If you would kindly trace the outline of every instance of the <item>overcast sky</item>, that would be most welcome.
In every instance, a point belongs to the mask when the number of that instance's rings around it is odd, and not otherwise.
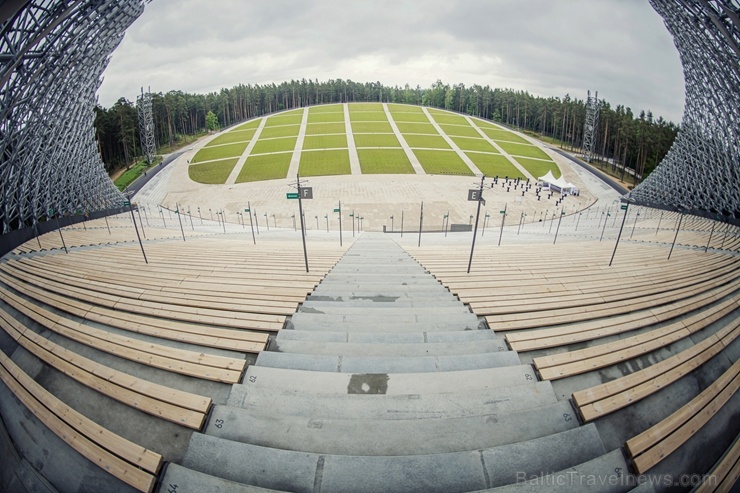
[[[684,96],[683,77],[678,54],[661,19],[645,0],[190,0],[153,0],[127,33],[108,66],[99,93],[100,104],[109,107],[121,96],[133,101],[143,85],[157,92],[176,90],[204,93],[239,84],[279,83],[293,79],[349,79],[359,82],[379,81],[384,84],[427,88],[438,79],[448,84],[463,83],[522,89],[541,96],[572,96],[584,99],[589,88],[614,106],[621,103],[635,111],[648,110],[678,124],[682,117]]]

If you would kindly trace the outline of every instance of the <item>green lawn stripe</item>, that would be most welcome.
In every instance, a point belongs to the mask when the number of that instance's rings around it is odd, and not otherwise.
[[[281,137],[285,137],[298,136],[300,129],[300,125],[286,125],[284,126],[268,127],[264,128],[260,134],[259,138],[264,139]]]
[[[300,113],[282,114],[278,114],[267,118],[265,125],[267,127],[286,125],[296,124],[300,124],[302,121],[302,109]]]
[[[381,121],[386,122],[387,120],[386,114],[383,112],[377,112],[366,111],[362,112],[354,112],[350,113],[350,119],[352,122],[373,121]]]
[[[500,177],[508,176],[511,178],[521,177],[526,178],[522,172],[505,157],[500,154],[492,154],[472,152],[466,152],[466,154],[480,170],[484,174],[489,177],[499,176]]]
[[[505,141],[518,143],[529,144],[527,140],[507,130],[496,129],[490,128],[482,128],[483,132],[490,138],[498,143],[500,141]]]
[[[307,136],[304,138],[303,147],[304,150],[311,149],[321,149],[344,148],[348,148],[346,134],[342,135],[329,135]]]
[[[392,133],[393,130],[389,122],[352,122],[351,125],[353,133]]]
[[[408,135],[408,134],[403,137],[411,148],[427,148],[446,149],[450,149],[449,145],[441,136],[421,135]]]
[[[514,159],[536,179],[547,174],[548,171],[552,171],[553,175],[557,178],[561,176],[561,171],[555,162],[551,161],[544,161],[522,157],[514,156]]]
[[[460,149],[466,151],[478,151],[494,153],[498,153],[495,147],[485,140],[481,138],[472,138],[451,136],[450,139],[457,144]]]
[[[306,135],[336,134],[342,133],[346,133],[346,128],[344,123],[310,123],[306,125]]]
[[[444,124],[440,124],[440,128],[449,136],[459,136],[468,137],[483,138],[476,129],[468,125],[467,126],[457,125]]]
[[[414,174],[415,172],[405,152],[401,149],[358,149],[357,151],[361,168],[363,174]]]
[[[439,135],[438,131],[434,127],[431,123],[418,123],[398,122],[396,124],[399,130],[402,134],[411,133],[418,133],[434,135]]]
[[[309,113],[307,121],[309,123],[322,123],[345,122],[344,113],[333,113],[329,112],[319,113]]]
[[[302,152],[299,166],[299,174],[303,177],[311,176],[338,175],[351,174],[351,170],[348,150],[323,150],[321,151],[307,151]]]
[[[256,129],[248,129],[239,131],[235,130],[225,133],[217,137],[208,143],[205,147],[209,147],[232,143],[247,142],[252,139],[255,133]]]
[[[394,114],[394,119],[396,113],[423,113],[422,107],[413,105],[395,104],[391,103],[386,105],[390,112]]]
[[[188,167],[188,172],[190,179],[196,182],[206,184],[224,184],[239,159],[237,158],[223,160],[199,164],[193,164]]]
[[[249,156],[244,165],[237,176],[236,183],[251,182],[256,181],[286,178],[292,156],[292,152],[283,152],[285,153],[270,154],[255,156]]]
[[[247,142],[238,143],[212,147],[205,147],[199,150],[190,162],[194,163],[241,156],[248,144]]]
[[[354,134],[354,139],[356,147],[360,148],[365,147],[400,147],[400,143],[394,134]]]
[[[413,151],[426,173],[433,174],[474,175],[470,169],[456,152],[450,151],[424,150],[417,149]]]
[[[252,149],[251,154],[264,154],[273,152],[290,151],[294,150],[297,139],[297,137],[289,137],[287,138],[283,138],[264,140],[260,139],[257,141]]]
[[[497,144],[505,151],[513,156],[518,156],[550,160],[550,158],[543,150],[536,146],[506,142],[496,141]]]

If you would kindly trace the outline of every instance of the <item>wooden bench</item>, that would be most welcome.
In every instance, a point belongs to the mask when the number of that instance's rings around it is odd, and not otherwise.
[[[616,335],[651,326],[651,325],[669,321],[720,300],[725,296],[732,295],[740,288],[740,281],[736,281],[728,285],[720,286],[710,290],[657,307],[649,307],[610,317],[592,320],[571,323],[539,329],[518,331],[513,333],[506,333],[505,338],[511,348],[520,352],[530,351],[568,345]]]
[[[739,435],[724,455],[707,474],[703,483],[696,488],[693,493],[730,493],[740,477],[740,437]]]
[[[192,429],[200,430],[212,403],[210,398],[174,389],[141,379],[113,369],[81,356],[39,335],[16,320],[4,310],[0,309],[0,326],[12,338],[28,351],[47,364],[80,383],[129,406],[147,413]]]
[[[589,422],[630,405],[658,391],[699,367],[719,353],[740,335],[740,319],[735,319],[715,334],[685,350],[656,364],[622,377],[572,394],[572,400],[584,422]]]
[[[32,413],[54,433],[80,454],[120,480],[140,491],[148,493],[153,491],[158,473],[163,461],[162,456],[135,444],[93,422],[56,398],[23,372],[13,361],[0,350],[0,379],[26,407]]]
[[[635,469],[639,474],[643,474],[652,468],[676,450],[700,430],[730,399],[740,387],[740,361],[736,361],[726,372],[688,403],[655,425],[636,436],[626,441],[626,449]]]
[[[601,368],[614,365],[654,351],[678,341],[705,328],[716,321],[740,309],[740,298],[734,297],[693,315],[685,319],[676,321],[661,328],[612,342],[578,350],[542,357],[534,358],[533,363],[542,380],[554,380],[592,371]]]
[[[157,368],[203,379],[233,384],[238,382],[246,366],[246,360],[213,355],[169,347],[123,336],[85,325],[57,315],[42,307],[29,302],[3,288],[3,301],[35,322],[58,334],[88,346],[126,359]]]

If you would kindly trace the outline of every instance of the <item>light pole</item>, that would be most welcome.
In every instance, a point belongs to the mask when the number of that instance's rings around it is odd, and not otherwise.
[[[269,222],[268,215],[269,214],[265,213],[264,214],[266,225],[267,231],[269,231]]]
[[[390,217],[392,223],[391,228],[391,232],[395,231],[394,230],[394,217],[392,214]]]
[[[277,227],[276,224],[276,215],[274,214],[272,216],[274,221],[274,225],[275,229]]]
[[[329,231],[329,227],[328,214],[325,215],[326,223],[326,230],[328,234]]]
[[[203,221],[201,213],[201,210],[199,206],[198,209],[198,213],[201,224],[202,225],[203,225]]]

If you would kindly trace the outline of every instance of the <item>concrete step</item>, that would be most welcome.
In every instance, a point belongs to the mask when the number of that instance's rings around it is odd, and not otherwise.
[[[274,339],[281,341],[343,342],[356,343],[385,343],[390,344],[460,342],[495,340],[501,342],[502,338],[497,336],[492,330],[465,330],[430,332],[354,332],[308,331],[292,329],[292,330],[280,330]],[[503,344],[500,348],[505,349],[507,345]]]
[[[315,418],[350,419],[403,419],[450,418],[508,412],[556,403],[557,399],[549,382],[536,382],[529,385],[523,385],[445,393],[393,395],[375,394],[371,395],[359,394],[338,393],[332,394],[288,391],[264,386],[253,386],[235,385],[226,405],[256,411],[278,410],[283,415],[302,416]]]
[[[309,308],[323,311],[329,313],[325,310],[334,309],[361,308],[390,309],[400,309],[409,310],[415,308],[420,308],[425,309],[431,307],[464,307],[464,304],[459,300],[452,297],[447,298],[433,297],[417,300],[400,300],[395,297],[382,296],[376,299],[329,301],[317,301],[309,297],[301,304],[301,308]]]
[[[291,353],[280,353],[268,351],[262,351],[256,361],[256,366],[263,366],[310,371],[353,373],[400,373],[439,372],[510,366],[517,366],[520,362],[516,353],[512,351],[466,355],[403,357],[383,357],[330,355]]]
[[[182,466],[232,481],[300,493],[347,493],[462,493],[516,482],[517,473],[529,476],[565,469],[603,454],[604,450],[594,425],[591,424],[529,441],[480,450],[428,455],[388,456],[354,456],[322,455],[263,447],[226,440],[199,433],[193,434]],[[212,488],[203,491],[218,491]]]
[[[305,354],[353,356],[382,357],[409,357],[463,355],[489,353],[501,351],[507,351],[505,343],[502,339],[483,341],[423,343],[408,343],[402,344],[381,342],[375,343],[325,342],[296,341],[274,339],[269,346],[269,351]]]
[[[387,317],[405,317],[409,318],[413,316],[433,314],[447,315],[458,314],[470,314],[471,312],[469,308],[458,301],[450,303],[442,302],[438,305],[406,307],[400,306],[396,306],[392,303],[376,304],[372,305],[368,304],[361,306],[352,306],[352,303],[336,303],[332,306],[321,306],[317,307],[304,304],[298,308],[297,313],[322,314],[329,315],[338,315],[370,317],[382,316]]]
[[[427,394],[470,391],[521,385],[529,385],[535,382],[535,373],[531,365],[523,365],[442,372],[424,373],[357,374],[333,372],[308,372],[299,370],[250,365],[247,370],[243,382],[244,387],[266,386],[270,388],[296,392],[307,392],[341,394],[381,394],[394,395]],[[231,388],[233,394],[239,385],[235,385]]]
[[[376,324],[391,323],[458,323],[462,325],[478,324],[478,317],[467,309],[458,313],[447,313],[443,311],[438,312],[433,309],[429,309],[421,313],[414,313],[382,314],[372,315],[372,319],[368,320],[368,315],[360,314],[331,314],[298,312],[292,315],[291,319],[294,326],[302,329],[301,324],[305,322],[307,323],[327,325],[338,323],[360,323],[369,321]]]
[[[544,491],[556,493],[589,493],[595,491],[602,493],[622,493],[630,491],[635,485],[628,477],[629,471],[621,450],[617,449],[591,460],[557,472],[545,475],[532,475],[528,477],[529,481],[524,481],[495,488],[480,491],[490,493],[538,493]]]
[[[431,302],[435,300],[444,301],[460,301],[446,289],[442,288],[433,290],[434,292],[427,295],[420,293],[412,293],[406,292],[393,295],[384,295],[377,292],[364,292],[351,294],[343,293],[333,296],[326,296],[313,293],[306,297],[306,301],[315,301],[334,302],[339,303],[353,301],[374,301],[383,302],[387,301],[400,302]]]
[[[381,420],[365,419],[334,419],[281,415],[278,410],[257,413],[247,409],[218,405],[214,407],[204,433],[234,441],[287,450],[340,455],[411,455],[445,453],[486,448],[534,439],[578,427],[578,422],[569,402],[563,401],[549,405],[490,415],[443,418]]]
[[[369,286],[361,283],[347,284],[339,286],[332,286],[321,283],[312,292],[311,296],[330,296],[334,297],[345,296],[365,296],[363,295],[375,296],[382,294],[390,296],[416,296],[420,295],[427,296],[436,296],[441,293],[452,296],[449,290],[440,284],[434,285],[410,285],[402,283],[394,286],[384,285],[382,292],[377,285]]]
[[[300,314],[297,325],[293,322],[293,317],[289,320],[284,330],[294,329],[304,331],[322,331],[359,333],[412,332],[441,332],[489,330],[484,321],[476,318],[464,321],[406,322],[369,321],[357,322],[351,322],[323,321],[319,318],[308,321],[302,316],[308,314]]]
[[[184,467],[174,463],[169,463],[162,478],[161,482],[163,486],[159,492],[188,493],[218,492],[231,493],[283,493],[289,490],[280,490],[264,488],[227,480]]]

